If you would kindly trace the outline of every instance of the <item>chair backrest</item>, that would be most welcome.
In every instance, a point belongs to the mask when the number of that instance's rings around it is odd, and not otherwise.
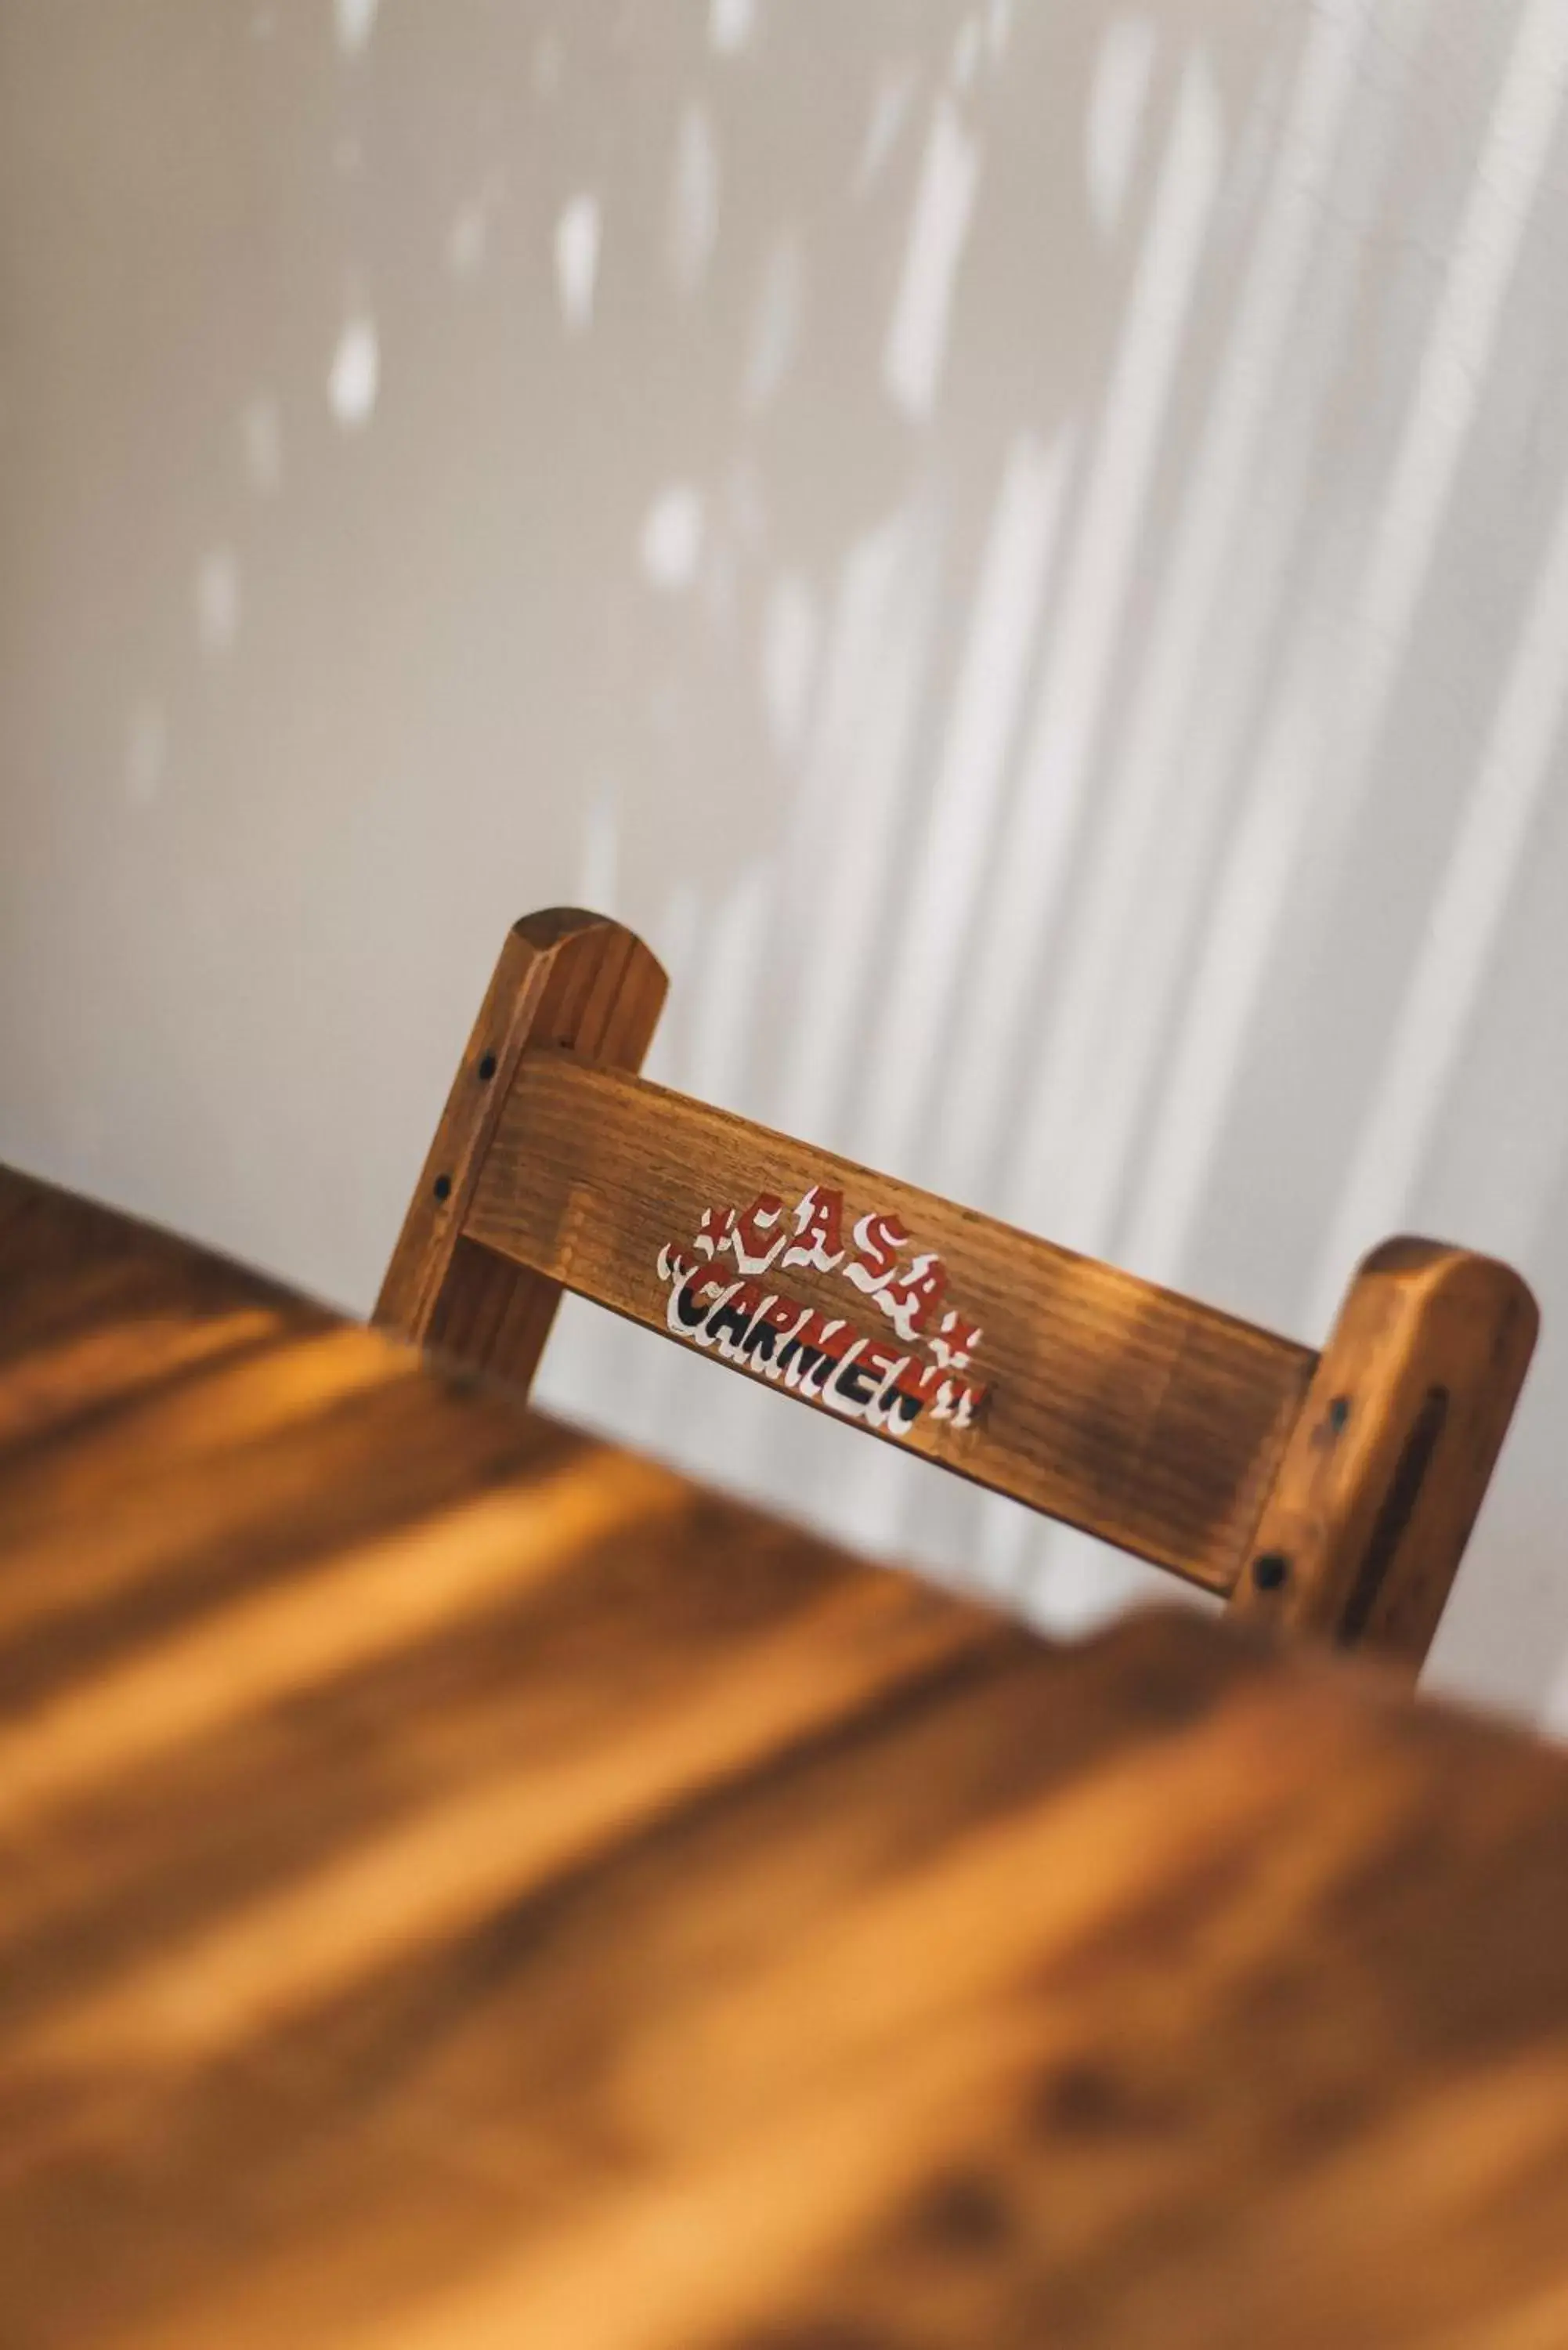
[[[387,1274],[375,1317],[382,1326],[526,1389],[564,1287],[578,1292],[807,1403],[1168,1568],[1265,1621],[1377,1649],[1417,1668],[1428,1649],[1531,1357],[1539,1317],[1529,1288],[1506,1264],[1426,1240],[1388,1241],[1358,1268],[1323,1353],[640,1079],[637,1075],[665,996],[665,975],[640,941],[614,922],[568,909],[525,918],[509,934]]]

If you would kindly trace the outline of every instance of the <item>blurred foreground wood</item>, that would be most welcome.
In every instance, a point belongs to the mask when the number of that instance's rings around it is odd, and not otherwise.
[[[1535,1742],[1410,1701],[1364,1667],[1266,1651],[1241,1627],[1171,1612],[1063,1649],[480,1391],[225,1264],[22,1179],[0,1175],[0,2344],[204,2350],[1304,2350],[1304,2345],[1552,2350],[1568,2340],[1568,1766]]]

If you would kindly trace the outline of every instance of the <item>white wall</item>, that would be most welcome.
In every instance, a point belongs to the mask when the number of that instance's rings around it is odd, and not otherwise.
[[[1568,821],[1561,722],[1568,650],[1567,0],[1167,0],[1139,12],[1096,0],[0,0],[0,1151],[366,1306],[505,922],[531,906],[587,900],[641,928],[676,980],[655,1074],[1314,1338],[1362,1246],[1407,1225],[1503,1252],[1539,1284],[1545,1346],[1438,1648],[1437,1679],[1568,1723]],[[1144,1585],[1140,1573],[586,1310],[568,1315],[548,1367],[556,1400],[868,1541],[983,1577],[1066,1622]]]

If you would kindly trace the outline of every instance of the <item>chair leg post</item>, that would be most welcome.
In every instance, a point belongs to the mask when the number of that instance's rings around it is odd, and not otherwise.
[[[667,989],[666,974],[637,935],[607,919],[569,908],[524,917],[509,931],[395,1246],[372,1317],[376,1326],[524,1388],[530,1385],[558,1305],[561,1285],[497,1256],[463,1235],[464,1222],[483,1161],[524,1051],[530,1047],[562,1047],[619,1070],[638,1071],[652,1036]]]
[[[1535,1300],[1520,1276],[1500,1262],[1429,1242],[1401,1238],[1381,1245],[1359,1267],[1311,1383],[1232,1594],[1231,1607],[1247,1618],[1350,1647],[1365,1645],[1417,1674],[1428,1649],[1528,1367],[1539,1324]]]

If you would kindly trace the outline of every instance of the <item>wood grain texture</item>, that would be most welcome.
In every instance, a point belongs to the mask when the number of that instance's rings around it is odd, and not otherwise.
[[[1545,2350],[1568,2337],[1568,1767],[1532,1742],[1407,1701],[1386,1675],[1184,1613],[1141,1618],[1065,1650],[572,1432],[146,1229],[0,1173],[0,2336],[8,2350]]]
[[[663,971],[640,939],[607,919],[569,908],[525,916],[509,931],[396,1244],[372,1318],[378,1326],[496,1376],[527,1392],[560,1301],[559,1284],[494,1257],[463,1232],[472,1188],[521,1054],[530,1045],[569,1046],[612,1067],[637,1068],[651,1039],[668,985]]]
[[[1534,1298],[1519,1274],[1497,1261],[1419,1240],[1397,1240],[1376,1249],[1359,1269],[1316,1372],[1253,1540],[1254,1565],[1237,1590],[1238,1609],[1293,1631],[1321,1633],[1347,1647],[1366,1642],[1415,1671],[1427,1653],[1507,1430],[1534,1347],[1540,1319]]]
[[[666,1328],[671,1291],[657,1263],[665,1244],[689,1242],[714,1203],[745,1207],[763,1192],[792,1203],[815,1185],[843,1194],[846,1242],[852,1219],[873,1209],[900,1219],[919,1249],[935,1251],[949,1269],[951,1298],[982,1332],[974,1360],[988,1399],[967,1429],[925,1412],[901,1442],[974,1481],[999,1489],[1222,1593],[1232,1586],[1314,1365],[1311,1351],[1136,1278],[679,1095],[556,1052],[522,1055],[480,1169],[463,1229],[483,1245],[654,1328]],[[753,1287],[775,1290],[877,1336],[887,1328],[869,1296],[857,1298],[839,1275],[783,1265]],[[756,1355],[737,1366],[763,1377]]]

